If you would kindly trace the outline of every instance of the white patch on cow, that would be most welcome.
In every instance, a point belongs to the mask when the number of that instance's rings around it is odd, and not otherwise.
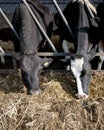
[[[75,51],[74,50],[74,43],[70,42],[66,41],[68,40],[63,40],[62,47],[64,52],[67,53]],[[65,56],[69,59],[71,57],[69,56]]]
[[[68,42],[65,40],[63,40],[62,46],[64,53],[69,53],[69,51]],[[65,61],[67,61],[70,57],[71,56],[65,56]],[[66,70],[70,70],[70,66],[68,65],[67,64]]]
[[[83,56],[81,59],[77,59],[71,60],[71,69],[75,78],[76,78],[77,85],[78,95],[84,95],[83,89],[82,88],[82,84],[80,78],[81,73],[83,69],[84,60]]]
[[[93,44],[89,43],[88,46],[88,54],[90,52],[93,46]]]
[[[69,51],[68,42],[65,40],[63,40],[62,46],[63,50],[65,53],[69,53]],[[71,57],[67,56],[64,58],[68,59]]]
[[[98,45],[98,50],[100,53],[104,53],[104,44],[101,40]],[[101,70],[102,65],[104,61],[104,56],[100,56],[100,63],[99,61],[97,70]]]
[[[67,65],[66,68],[67,71],[71,70],[70,69],[70,65]]]

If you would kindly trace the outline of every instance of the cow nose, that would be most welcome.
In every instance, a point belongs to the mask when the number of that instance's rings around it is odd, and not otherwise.
[[[37,90],[27,90],[27,95],[37,95],[41,94],[42,90],[41,92],[41,89]]]

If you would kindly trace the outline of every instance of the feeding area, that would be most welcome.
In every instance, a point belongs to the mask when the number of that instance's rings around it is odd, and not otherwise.
[[[39,94],[27,95],[27,90],[23,82],[20,69],[17,65],[14,59],[12,59],[10,53],[6,53],[8,54],[4,57],[6,62],[5,67],[0,60],[0,130],[103,130],[104,128],[104,70],[93,70],[91,80],[89,86],[89,97],[85,99],[79,99],[76,97],[77,85],[74,77],[65,70],[65,66],[56,58],[51,67],[53,68],[45,69],[40,73],[39,78],[39,85],[42,92]],[[13,55],[15,51],[13,43],[11,40],[5,41],[0,39],[0,45],[5,52],[13,52]],[[49,43],[50,44],[52,43],[58,46],[59,44],[59,35],[52,36],[49,40],[46,34],[43,34]],[[92,67],[97,65],[95,61],[93,62]],[[58,65],[59,65],[59,69],[54,68]],[[54,46],[50,45],[53,50],[54,51]],[[48,4],[46,0],[45,3],[43,4]],[[60,69],[64,68],[64,70]],[[64,14],[59,14],[62,15]]]

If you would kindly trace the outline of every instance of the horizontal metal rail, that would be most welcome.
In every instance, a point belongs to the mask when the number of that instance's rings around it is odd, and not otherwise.
[[[15,58],[15,56],[21,56],[21,55],[20,51],[19,53],[11,52],[6,52],[4,56],[11,56],[13,63],[13,68],[10,68],[6,69],[8,68],[4,69],[6,68],[2,69],[4,68],[0,69],[0,74],[9,74],[16,73],[18,69]],[[47,56],[54,57],[58,57],[60,59],[61,58],[62,59],[62,57],[66,56],[68,56],[71,54],[67,53],[60,53],[46,52],[39,52],[38,55],[42,57],[49,57]],[[52,71],[59,72],[57,71],[62,72],[69,72],[67,70],[59,69],[55,70],[51,69],[47,69],[46,71]],[[93,75],[97,73],[96,72],[100,73],[104,73],[104,70],[99,70],[101,71],[97,70],[93,70],[93,74],[92,72]],[[104,53],[96,53],[96,56],[104,56]],[[63,56],[61,57],[59,56]]]
[[[47,57],[50,56],[60,57],[63,56],[70,56],[72,54],[70,53],[60,53],[46,52],[38,52],[38,55],[41,56]],[[18,52],[17,53],[13,52],[5,52],[5,55],[3,56],[11,56],[18,55],[18,56],[22,54]],[[104,53],[96,53],[95,56],[104,56]]]
[[[21,2],[0,2],[0,6],[2,4],[6,4],[4,5],[9,4],[19,4]]]

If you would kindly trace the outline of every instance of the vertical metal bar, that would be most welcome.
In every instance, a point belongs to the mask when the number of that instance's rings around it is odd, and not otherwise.
[[[19,36],[13,26],[10,21],[0,7],[0,12],[2,16],[10,27],[16,36],[18,40],[20,39]]]
[[[57,0],[52,0],[52,1],[54,4],[61,17],[65,24],[67,28],[73,39],[74,39],[74,37],[71,29],[67,21],[60,8],[57,2],[55,1]]]
[[[0,47],[0,56],[5,54],[5,53],[1,46]]]
[[[40,30],[48,42],[50,46],[54,52],[58,52],[57,51],[54,46],[50,39],[49,38],[40,24],[34,13],[33,13],[31,9],[26,1],[27,0],[22,0],[25,5],[33,18],[37,25]]]
[[[84,3],[89,13],[91,18],[94,18],[94,15],[88,5],[87,4],[85,0]]]
[[[0,45],[0,52],[1,60],[4,64],[4,60],[3,56],[5,53],[5,52]]]
[[[0,47],[0,54],[1,62],[5,64],[5,58],[4,57],[5,53],[1,46]]]

